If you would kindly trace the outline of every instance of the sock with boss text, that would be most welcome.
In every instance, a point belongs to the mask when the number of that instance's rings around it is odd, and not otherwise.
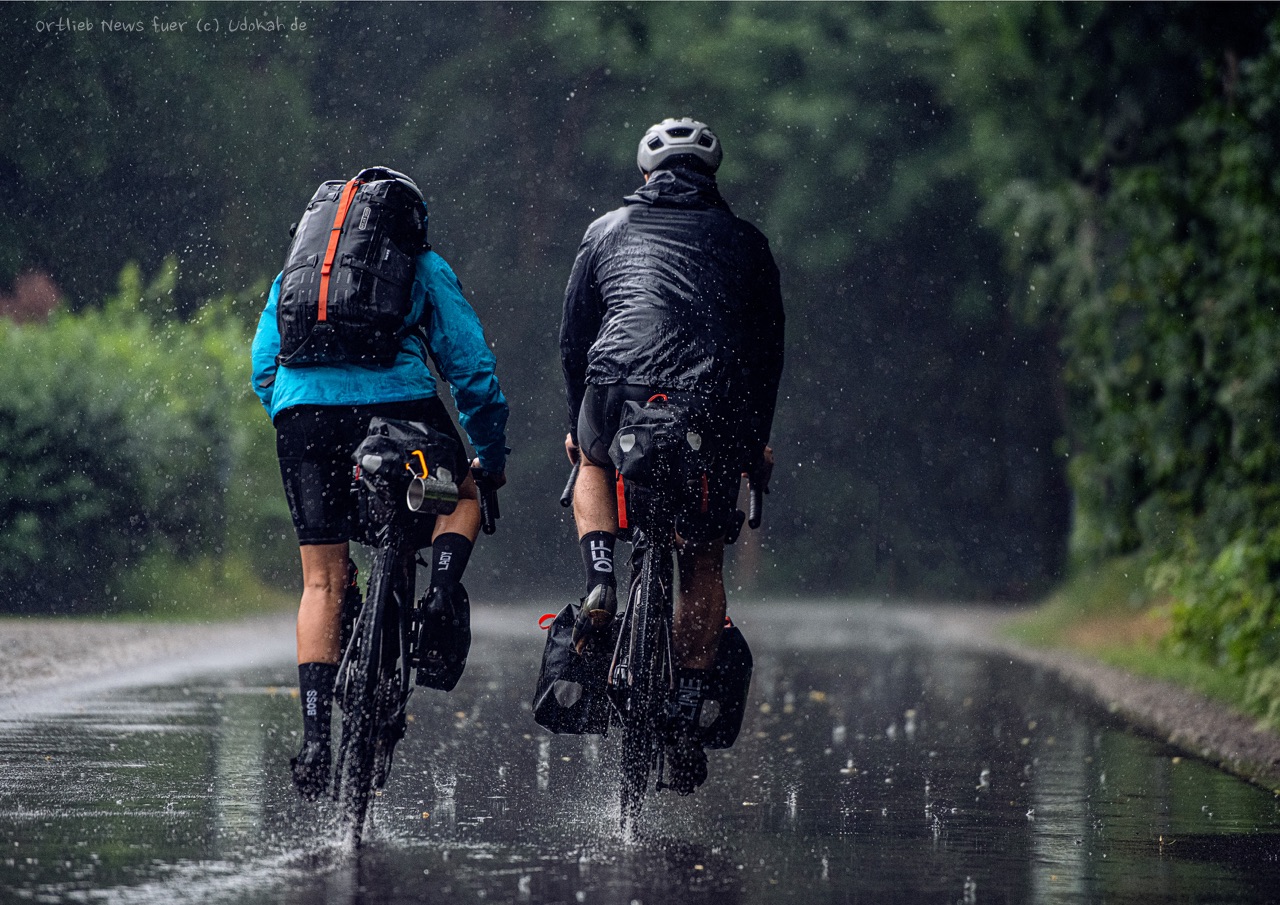
[[[328,744],[330,740],[330,724],[333,690],[338,668],[336,664],[312,662],[298,665],[301,703],[304,727],[304,741]]]

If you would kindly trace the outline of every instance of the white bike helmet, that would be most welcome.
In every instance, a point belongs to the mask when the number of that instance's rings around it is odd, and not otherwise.
[[[717,137],[705,123],[686,117],[679,119],[668,118],[650,127],[641,139],[637,155],[637,163],[642,173],[651,173],[669,158],[685,154],[692,155],[715,171],[721,163],[723,156],[722,147]]]

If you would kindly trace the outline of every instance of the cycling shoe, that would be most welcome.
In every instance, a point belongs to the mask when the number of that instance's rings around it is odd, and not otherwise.
[[[679,733],[666,746],[665,756],[667,777],[664,786],[673,790],[683,797],[689,795],[708,778],[707,757],[701,744],[689,734]]]
[[[306,800],[312,801],[321,797],[328,790],[331,758],[330,745],[324,742],[304,742],[299,754],[290,760],[292,780],[300,796]]]
[[[582,653],[587,644],[594,637],[607,633],[615,617],[617,608],[616,587],[603,583],[594,587],[583,601],[581,610],[575,622],[571,640],[578,653]]]
[[[450,586],[430,588],[419,602],[421,614],[421,626],[416,646],[417,685],[450,692],[455,687],[465,668],[471,639],[468,596],[461,583]]]

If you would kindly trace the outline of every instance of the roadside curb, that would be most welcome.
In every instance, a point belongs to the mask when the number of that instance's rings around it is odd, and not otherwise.
[[[948,642],[991,653],[998,653],[1055,675],[1074,691],[1137,728],[1186,753],[1206,761],[1223,770],[1280,795],[1280,735],[1260,726],[1256,720],[1221,703],[1166,681],[1136,675],[1079,654],[1058,649],[1040,648],[1007,640],[1001,636],[1001,630],[1011,617],[1010,611],[991,608],[931,608],[903,612],[904,622],[927,638],[943,635]]]

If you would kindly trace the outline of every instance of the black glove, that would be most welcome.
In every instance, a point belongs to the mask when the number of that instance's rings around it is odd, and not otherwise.
[[[483,492],[492,492],[504,486],[506,482],[505,473],[491,473],[486,471],[478,465],[473,465],[471,469],[472,476],[479,490]]]

